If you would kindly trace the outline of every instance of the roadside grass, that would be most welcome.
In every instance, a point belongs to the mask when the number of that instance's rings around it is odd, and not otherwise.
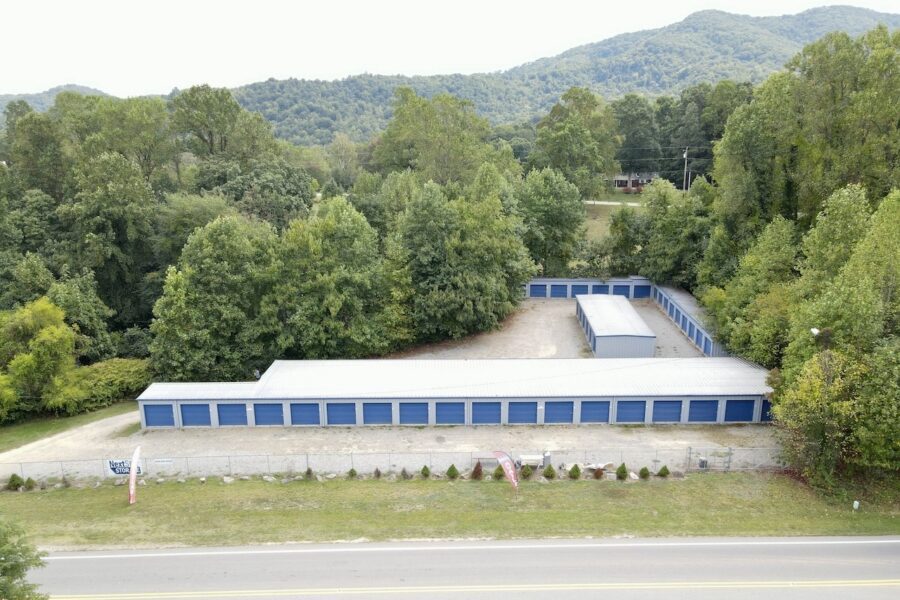
[[[64,431],[99,420],[131,412],[137,412],[137,403],[132,401],[117,403],[99,410],[69,417],[45,417],[0,427],[0,452],[4,452]]]
[[[46,548],[208,545],[232,545],[277,542],[459,538],[499,538],[641,536],[811,535],[900,534],[900,504],[897,495],[879,505],[866,505],[854,514],[849,504],[822,497],[803,484],[783,475],[752,473],[708,473],[678,479],[623,482],[589,480],[522,483],[517,499],[508,483],[417,479],[409,481],[363,480],[292,481],[288,483],[238,480],[228,486],[215,477],[203,484],[193,479],[183,484],[170,481],[139,487],[137,505],[128,507],[126,487],[66,488],[24,493],[0,492],[0,513],[20,522],[34,541]]]

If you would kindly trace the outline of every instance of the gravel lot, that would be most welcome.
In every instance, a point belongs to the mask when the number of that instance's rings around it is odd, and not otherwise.
[[[641,426],[454,427],[284,428],[247,428],[174,431],[147,431],[124,435],[139,419],[136,411],[62,433],[0,455],[0,463],[125,456],[139,443],[147,456],[209,456],[243,454],[287,454],[313,452],[481,451],[500,447],[556,450],[640,446],[651,448],[675,448],[694,446],[770,447],[776,445],[771,426]],[[530,299],[497,330],[458,341],[429,345],[396,355],[392,358],[445,359],[472,358],[583,358],[591,355],[575,315],[575,300]],[[693,357],[701,354],[651,301],[638,301],[633,305],[657,335],[656,357]]]

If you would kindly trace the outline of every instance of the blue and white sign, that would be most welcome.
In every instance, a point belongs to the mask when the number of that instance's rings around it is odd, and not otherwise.
[[[130,473],[131,463],[131,459],[109,459],[105,461],[107,473],[110,476],[128,476]],[[143,475],[142,468],[139,461],[137,468],[137,475]]]

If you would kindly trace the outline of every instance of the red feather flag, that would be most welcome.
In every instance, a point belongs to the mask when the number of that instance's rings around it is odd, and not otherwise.
[[[500,451],[494,451],[493,453],[501,466],[507,479],[517,492],[518,484],[517,470],[514,462],[507,453]]]

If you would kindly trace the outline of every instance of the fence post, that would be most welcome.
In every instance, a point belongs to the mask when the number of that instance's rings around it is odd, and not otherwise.
[[[231,457],[232,456],[228,455],[228,467],[229,475],[234,475],[231,459]]]
[[[686,455],[686,464],[684,469],[686,473],[690,471],[692,455],[692,449],[690,446],[687,448]]]

